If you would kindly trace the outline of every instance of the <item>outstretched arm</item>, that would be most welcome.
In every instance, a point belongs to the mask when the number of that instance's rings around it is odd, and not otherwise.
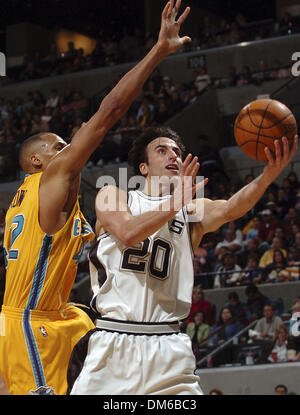
[[[292,149],[290,151],[288,141],[284,136],[282,139],[282,151],[278,139],[275,143],[275,159],[269,150],[266,146],[265,151],[268,162],[264,169],[262,174],[241,189],[228,200],[214,200],[205,199],[204,204],[204,215],[200,222],[193,224],[192,235],[194,248],[198,246],[202,237],[206,233],[211,232],[216,230],[225,223],[235,220],[245,215],[261,198],[270,184],[277,178],[282,171],[289,163],[297,150],[298,144],[298,136],[295,136]],[[198,203],[196,200],[194,203]],[[193,205],[191,211],[193,210]]]
[[[43,230],[49,234],[55,233],[64,223],[66,219],[60,214],[71,204],[69,200],[70,189],[74,180],[82,169],[92,153],[103,139],[109,130],[126,112],[131,104],[138,95],[143,85],[154,69],[164,58],[178,50],[184,43],[192,40],[187,36],[179,37],[180,26],[186,18],[190,10],[188,6],[176,22],[176,15],[182,2],[178,0],[174,6],[174,0],[170,0],[166,5],[162,13],[160,34],[157,42],[145,58],[129,71],[103,100],[98,110],[94,115],[74,136],[71,143],[56,155],[43,173],[40,185],[40,223]]]

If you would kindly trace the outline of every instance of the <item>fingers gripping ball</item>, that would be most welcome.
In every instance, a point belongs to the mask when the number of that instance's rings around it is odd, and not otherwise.
[[[282,137],[287,137],[291,148],[294,138],[297,133],[297,125],[295,117],[288,107],[278,101],[270,99],[260,99],[252,102],[245,106],[240,112],[235,121],[234,129],[234,133],[237,144],[242,149],[245,154],[251,158],[264,162],[268,161],[265,154],[264,149],[267,145],[274,157],[275,149],[274,143],[276,139],[281,140]]]

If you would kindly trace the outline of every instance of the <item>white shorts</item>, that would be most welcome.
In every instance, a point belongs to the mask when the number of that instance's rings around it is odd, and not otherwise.
[[[68,373],[68,393],[74,395],[203,395],[199,382],[199,377],[194,374],[195,368],[195,358],[192,351],[190,338],[185,334],[179,333],[170,325],[145,324],[141,325],[109,321],[97,320],[97,328],[91,331],[79,341],[74,350],[71,358]]]

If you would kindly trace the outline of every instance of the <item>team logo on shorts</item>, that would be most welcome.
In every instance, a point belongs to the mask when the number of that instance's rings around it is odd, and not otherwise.
[[[35,390],[31,390],[30,393],[30,395],[55,395],[54,390],[52,387],[45,386],[41,386]]]
[[[43,337],[47,337],[48,335],[47,331],[46,330],[42,325],[40,328],[41,334],[42,332]]]

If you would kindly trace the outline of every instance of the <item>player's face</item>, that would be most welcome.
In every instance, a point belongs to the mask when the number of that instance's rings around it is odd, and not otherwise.
[[[165,176],[170,177],[179,176],[182,164],[182,156],[181,151],[177,144],[171,139],[166,137],[160,137],[155,139],[149,143],[146,150],[147,152],[148,159],[147,163],[141,163],[140,167],[141,173],[145,176],[156,176],[160,177]]]
[[[40,151],[40,158],[41,156],[43,166],[46,167],[52,159],[54,157],[65,147],[67,146],[67,144],[62,138],[55,134],[49,134],[43,138]]]

